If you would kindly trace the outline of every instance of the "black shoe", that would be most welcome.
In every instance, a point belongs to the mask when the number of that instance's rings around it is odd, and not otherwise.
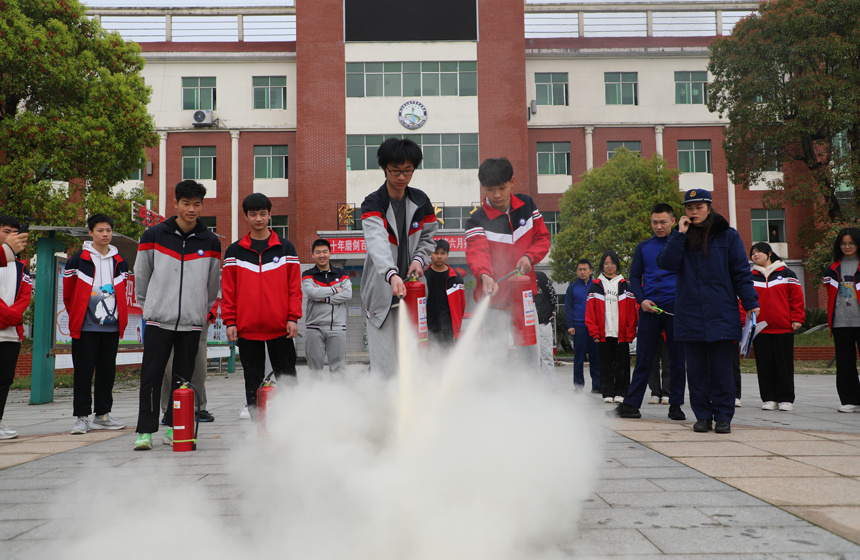
[[[583,385],[574,385],[574,392],[582,392],[584,387]]]
[[[201,410],[196,413],[196,417],[199,422],[213,422],[215,417],[205,410]]]
[[[674,420],[681,421],[686,420],[686,416],[682,410],[680,405],[670,405],[669,407],[668,418]]]
[[[624,403],[620,403],[616,408],[608,411],[606,411],[607,416],[619,417],[620,418],[629,418],[633,419],[637,418],[641,418],[641,414],[638,408],[628,405]]]
[[[693,427],[694,432],[709,432],[712,428],[712,424],[710,420],[698,420]]]
[[[592,393],[598,394],[602,394],[602,390],[598,387],[599,388],[592,387],[591,392]]]
[[[720,434],[726,434],[731,433],[731,429],[730,422],[722,421],[716,421],[715,426],[715,433]]]

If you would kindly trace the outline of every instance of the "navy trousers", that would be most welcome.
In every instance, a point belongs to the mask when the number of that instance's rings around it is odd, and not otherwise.
[[[578,325],[574,325],[575,333],[573,336],[574,342],[574,359],[573,380],[575,387],[583,387],[585,383],[584,376],[584,364],[586,353],[588,354],[590,374],[592,386],[592,389],[601,389],[600,378],[599,360],[597,344],[589,334],[586,324]]]
[[[684,348],[682,343],[674,341],[673,316],[646,312],[640,308],[637,334],[636,363],[632,376],[631,384],[624,400],[625,404],[637,408],[641,407],[659,344],[659,340],[665,331],[670,358],[670,390],[669,401],[671,405],[684,405],[684,397],[686,377]],[[661,306],[664,311],[674,314],[674,302]]]
[[[735,349],[735,343],[731,341],[717,341],[713,342],[697,341],[684,341],[684,351],[687,363],[687,378],[690,396],[690,405],[697,420],[710,420],[731,422],[735,409],[735,386],[732,365],[732,353]]]

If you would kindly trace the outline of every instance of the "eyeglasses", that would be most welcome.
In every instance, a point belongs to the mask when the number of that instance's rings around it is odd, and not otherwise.
[[[414,169],[404,170],[394,170],[387,168],[386,167],[386,171],[393,176],[396,177],[399,175],[403,175],[405,177],[411,177],[414,171]]]
[[[841,248],[842,247],[852,247],[857,245],[853,242],[844,242],[840,243]]]

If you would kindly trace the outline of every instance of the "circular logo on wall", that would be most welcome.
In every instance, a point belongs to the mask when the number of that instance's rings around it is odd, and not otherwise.
[[[408,129],[413,130],[420,128],[427,122],[427,111],[425,106],[421,103],[417,101],[407,101],[400,106],[398,113],[398,119],[401,125]]]

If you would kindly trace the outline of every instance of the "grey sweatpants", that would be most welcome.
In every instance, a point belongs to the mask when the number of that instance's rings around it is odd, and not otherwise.
[[[380,328],[375,327],[369,320],[366,321],[368,348],[370,356],[370,368],[372,372],[382,375],[386,378],[394,377],[398,373],[397,338],[398,322],[397,317],[399,311],[396,307],[391,310]]]
[[[190,381],[197,393],[196,398],[198,405],[197,410],[206,410],[207,401],[205,387],[205,381],[207,373],[207,339],[206,332],[201,332],[199,345],[194,368]],[[164,377],[162,385],[161,398],[161,406],[162,412],[166,411],[171,402],[172,390],[170,386],[173,363],[173,352],[171,351],[165,371],[167,373]],[[184,379],[189,379],[184,374]]]
[[[346,340],[346,332],[344,328],[334,329],[307,328],[305,332],[305,350],[309,368],[313,372],[319,372],[323,370],[325,358],[328,357],[330,373],[342,375],[345,370]]]

